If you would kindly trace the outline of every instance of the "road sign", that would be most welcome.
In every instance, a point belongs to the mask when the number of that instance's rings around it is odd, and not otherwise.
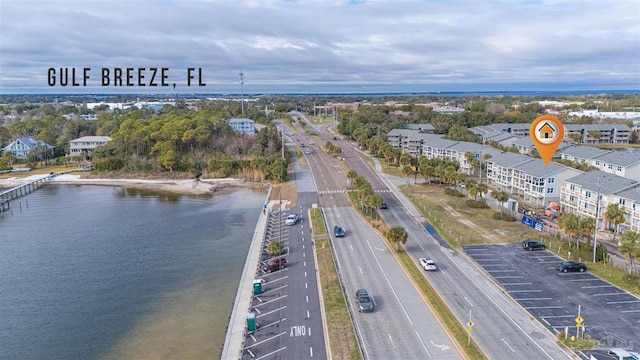
[[[470,319],[467,323],[467,325],[470,329],[471,328],[474,326],[474,322],[471,320]]]
[[[467,328],[468,332],[472,332],[473,330],[473,328],[471,327],[469,327]]]
[[[581,324],[584,320],[579,314],[575,319],[576,324]]]

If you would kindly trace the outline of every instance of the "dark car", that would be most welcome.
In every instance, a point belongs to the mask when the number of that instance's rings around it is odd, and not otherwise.
[[[584,272],[587,270],[587,266],[583,263],[576,262],[570,261],[566,261],[561,263],[556,266],[556,271],[563,272]]]
[[[382,202],[380,206],[380,209],[387,209],[388,207],[386,202]]]
[[[281,257],[282,258],[274,258],[269,260],[262,263],[261,268],[264,272],[269,273],[276,270],[283,269],[287,263],[286,259]]]
[[[361,312],[372,312],[374,308],[374,304],[373,301],[365,289],[358,289],[356,292],[356,301],[358,305],[358,311]]]
[[[345,233],[343,229],[338,225],[337,224],[334,228],[334,235],[337,237],[344,237]]]
[[[545,244],[539,242],[534,240],[526,240],[522,242],[522,247],[526,250],[532,251],[537,250],[545,250],[546,248]]]

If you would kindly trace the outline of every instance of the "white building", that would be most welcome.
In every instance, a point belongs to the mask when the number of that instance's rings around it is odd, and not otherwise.
[[[232,118],[228,120],[228,123],[234,131],[246,134],[253,135],[255,134],[255,121],[247,118]]]
[[[96,147],[105,145],[113,139],[107,136],[85,136],[70,141],[69,154],[66,156],[76,156],[82,153],[86,153],[88,155],[92,154]]]
[[[16,158],[25,159],[27,158],[29,153],[34,149],[39,146],[46,147],[47,151],[51,151],[51,155],[53,155],[53,150],[55,147],[44,142],[36,140],[30,136],[19,138],[8,144],[5,148],[0,149],[2,154],[6,152],[11,152]]]

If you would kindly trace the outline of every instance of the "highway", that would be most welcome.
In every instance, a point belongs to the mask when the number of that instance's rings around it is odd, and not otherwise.
[[[421,257],[431,257],[441,269],[435,273],[424,274],[462,324],[466,324],[471,314],[474,325],[472,336],[489,359],[572,359],[573,355],[563,350],[548,331],[540,324],[533,320],[530,315],[515,302],[507,296],[477,267],[467,257],[439,242],[424,230],[425,220],[415,208],[380,171],[375,171],[361,159],[353,143],[342,140],[333,141],[331,135],[315,127],[300,113],[291,114],[307,122],[310,128],[314,128],[323,141],[330,141],[341,147],[343,156],[348,166],[369,181],[375,190],[380,193],[390,208],[380,212],[389,226],[402,225],[410,235],[405,249],[415,261]]]
[[[401,268],[384,242],[354,211],[347,200],[345,190],[347,179],[346,175],[338,160],[326,154],[316,146],[310,144],[312,137],[300,134],[300,143],[305,143],[312,153],[304,156],[311,168],[320,203],[323,208],[335,252],[340,274],[346,293],[346,298],[363,352],[366,359],[463,359],[446,332],[438,322],[413,284]],[[354,298],[355,290],[364,287],[373,298],[376,307],[373,313],[359,313]],[[331,231],[335,224],[339,224],[347,231],[344,238],[335,238]]]

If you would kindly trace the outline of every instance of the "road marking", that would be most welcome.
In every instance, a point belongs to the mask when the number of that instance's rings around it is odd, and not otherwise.
[[[473,305],[467,297],[464,297],[467,302],[473,307]]]
[[[515,353],[515,350],[506,342],[504,338],[501,338],[501,339],[511,351]]]
[[[304,261],[303,264],[303,266],[307,266],[306,261]]]
[[[622,292],[618,292],[616,293],[608,293],[594,294],[591,296],[602,296],[619,295],[625,295],[628,293]]]
[[[306,301],[308,304],[309,300],[309,298],[307,295],[306,297]]]
[[[494,276],[495,279],[512,278],[522,278],[525,276]]]
[[[282,332],[282,333],[274,335],[274,336],[267,338],[263,340],[250,345],[245,347],[245,349],[248,349],[255,346],[259,345],[266,342],[278,337],[282,336],[287,333],[286,332]]]
[[[525,310],[534,309],[558,309],[558,308],[562,309],[564,307],[562,306],[540,306],[538,307],[524,307]]]
[[[253,307],[253,308],[257,308],[275,301],[280,300],[288,296],[286,293],[285,295],[278,297],[275,298],[261,303],[254,306]]]
[[[388,334],[388,337],[395,349],[395,344],[390,334]]]
[[[427,251],[422,247],[424,246],[420,245],[419,246],[422,251]]]
[[[544,318],[572,318],[576,315],[560,315],[552,316],[554,315],[550,315],[548,316],[544,316]]]
[[[363,271],[360,266],[358,266],[359,270],[361,273],[362,275],[363,273]]]
[[[520,301],[529,301],[546,300],[552,300],[552,298],[518,298],[513,300]]]
[[[279,349],[264,355],[260,357],[256,358],[256,360],[260,360],[269,357],[274,354],[278,352],[286,349],[286,347],[283,347]]]
[[[500,283],[503,285],[532,285],[532,283]]]
[[[354,250],[351,244],[349,245],[352,251],[354,251]]]
[[[551,324],[543,317],[540,319],[545,322],[548,326],[551,326]]]
[[[305,289],[308,288],[308,284],[309,283],[305,282]]]
[[[282,307],[275,309],[269,312],[264,313],[257,316],[255,317],[258,318],[259,318],[263,316],[271,314],[284,309],[288,307],[286,306],[282,306]]]
[[[308,309],[307,312],[307,318],[310,318],[310,313]]]
[[[305,245],[303,243],[302,248],[303,249],[305,249]]]
[[[499,272],[515,272],[515,270],[513,269],[509,270],[488,270],[486,271],[490,273]]]
[[[310,352],[310,357],[313,357],[313,351],[312,347],[309,348]]]
[[[588,279],[573,279],[568,281],[576,282],[589,281],[593,281],[598,280],[596,281],[601,281],[600,279],[596,278],[592,278]]]
[[[512,293],[521,293],[525,292],[523,293],[532,292],[541,292],[541,290],[512,290],[507,292]]]
[[[614,287],[614,285],[595,285],[593,286],[582,286],[580,287],[584,289],[587,288],[595,288],[610,287]]]
[[[304,275],[306,277],[307,277],[307,273],[305,270]]]
[[[306,257],[306,253],[304,251],[303,253],[303,257]]]
[[[639,312],[640,312],[640,310],[624,310],[620,312],[624,313]]]
[[[432,339],[431,341],[430,341],[432,345],[440,349],[442,350],[440,351],[445,351],[449,349],[450,347],[444,344],[443,345],[435,344]]]
[[[631,303],[635,303],[640,302],[640,300],[629,300],[627,301],[617,301],[607,302],[607,304],[614,304]]]

